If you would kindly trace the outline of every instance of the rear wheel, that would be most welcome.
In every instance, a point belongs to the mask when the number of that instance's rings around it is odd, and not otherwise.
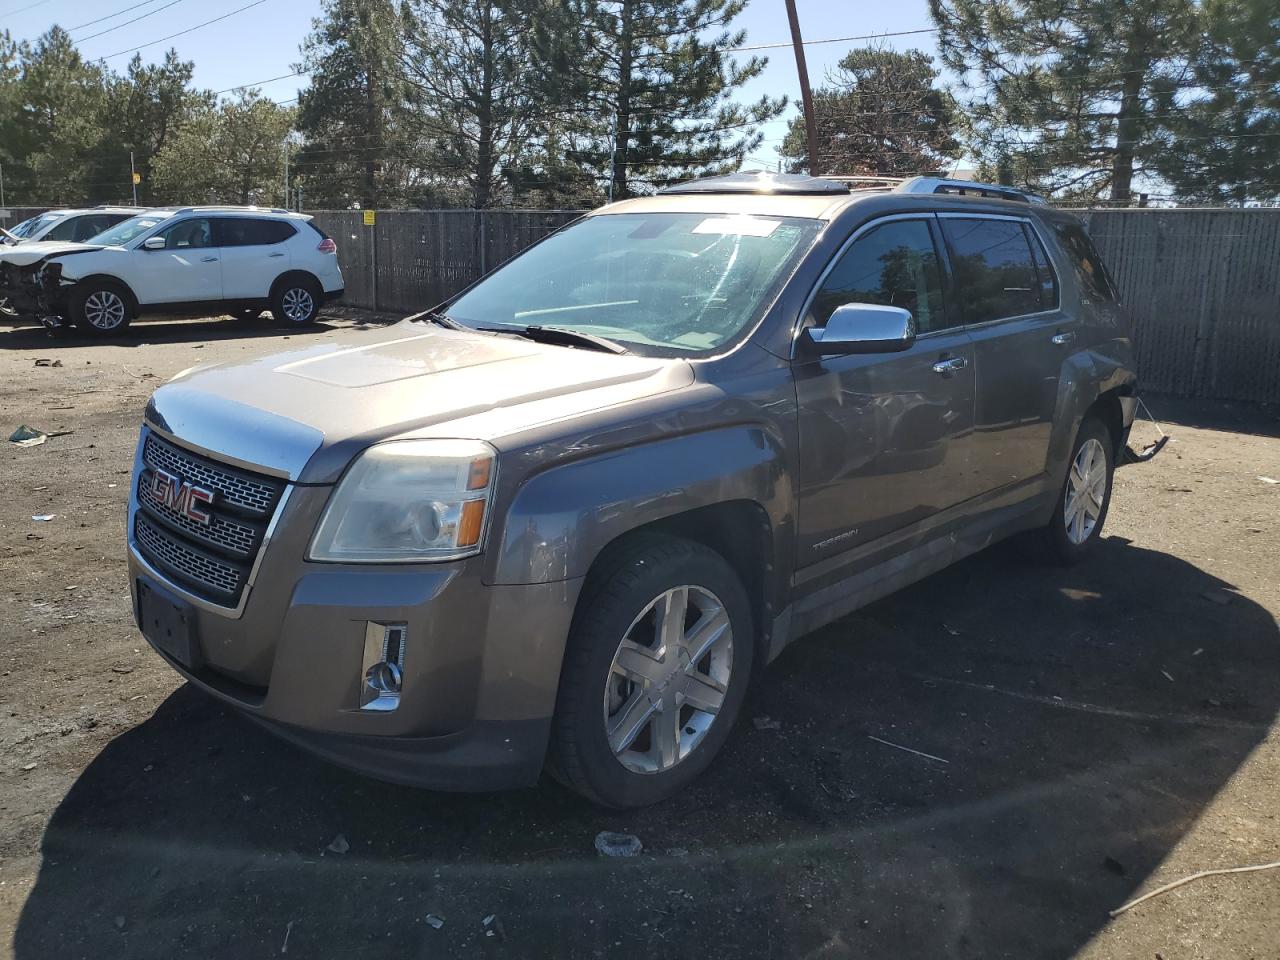
[[[280,282],[272,295],[271,307],[272,313],[278,323],[291,326],[301,326],[313,323],[318,317],[321,299],[321,288],[313,279],[301,277]]]
[[[105,336],[115,335],[126,329],[132,319],[130,298],[121,286],[105,281],[87,283],[71,295],[69,306],[69,320],[83,332],[94,335]]]
[[[551,771],[570,787],[601,804],[620,808],[644,806],[669,797],[698,776],[709,765],[731,731],[748,685],[755,647],[750,605],[741,582],[724,558],[700,544],[671,539],[640,544],[584,597],[570,634],[561,681],[551,749]]]
[[[1106,425],[1097,417],[1087,417],[1082,424],[1072,449],[1069,468],[1052,518],[1044,532],[1051,555],[1061,563],[1072,564],[1082,561],[1100,538],[1111,496],[1114,466],[1113,459],[1114,441]]]

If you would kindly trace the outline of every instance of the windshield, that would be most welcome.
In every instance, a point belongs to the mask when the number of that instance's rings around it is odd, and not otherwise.
[[[121,222],[110,229],[91,238],[85,242],[97,245],[110,246],[122,246],[157,225],[165,218],[152,215],[145,215],[132,218]]]
[[[57,222],[61,218],[61,214],[47,214],[31,218],[19,224],[10,232],[21,238],[30,238]]]
[[[754,323],[790,272],[791,266],[819,231],[822,223],[814,220],[688,213],[606,214],[588,218],[543,241],[474,286],[447,307],[449,318],[473,327],[554,327],[592,334],[632,346],[652,347],[658,353],[706,352],[720,347]]]

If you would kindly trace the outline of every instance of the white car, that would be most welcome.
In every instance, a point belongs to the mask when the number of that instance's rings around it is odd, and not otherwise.
[[[86,242],[122,221],[146,212],[146,208],[102,205],[94,208],[61,209],[47,211],[19,223],[12,228],[0,231],[0,256],[5,246],[40,241],[63,241]]]
[[[345,289],[334,241],[313,225],[311,216],[287,211],[249,207],[188,207],[151,211],[125,221],[93,239],[91,244],[26,243],[7,251],[10,296],[14,306],[55,328],[69,322],[87,333],[106,335],[121,332],[135,317],[145,314],[197,315],[227,313],[252,317],[269,308],[277,321],[297,326],[314,322],[322,304],[341,297]]]

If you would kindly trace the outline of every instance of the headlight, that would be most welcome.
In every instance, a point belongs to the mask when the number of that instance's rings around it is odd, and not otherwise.
[[[311,544],[308,559],[319,561],[354,562],[394,562],[439,561],[469,556],[479,551],[494,480],[496,453],[486,442],[464,440],[411,440],[383,442],[366,449],[347,470],[330,499]]]

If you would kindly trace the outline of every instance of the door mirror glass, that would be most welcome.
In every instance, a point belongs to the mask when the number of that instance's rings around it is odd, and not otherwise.
[[[146,250],[162,250],[166,248],[167,240],[165,236],[157,236],[146,239],[143,243],[142,248]]]
[[[912,346],[916,337],[916,323],[911,313],[903,308],[867,303],[849,303],[836,307],[823,327],[812,327],[805,330],[803,336],[807,352],[822,355],[890,353],[904,351]]]

